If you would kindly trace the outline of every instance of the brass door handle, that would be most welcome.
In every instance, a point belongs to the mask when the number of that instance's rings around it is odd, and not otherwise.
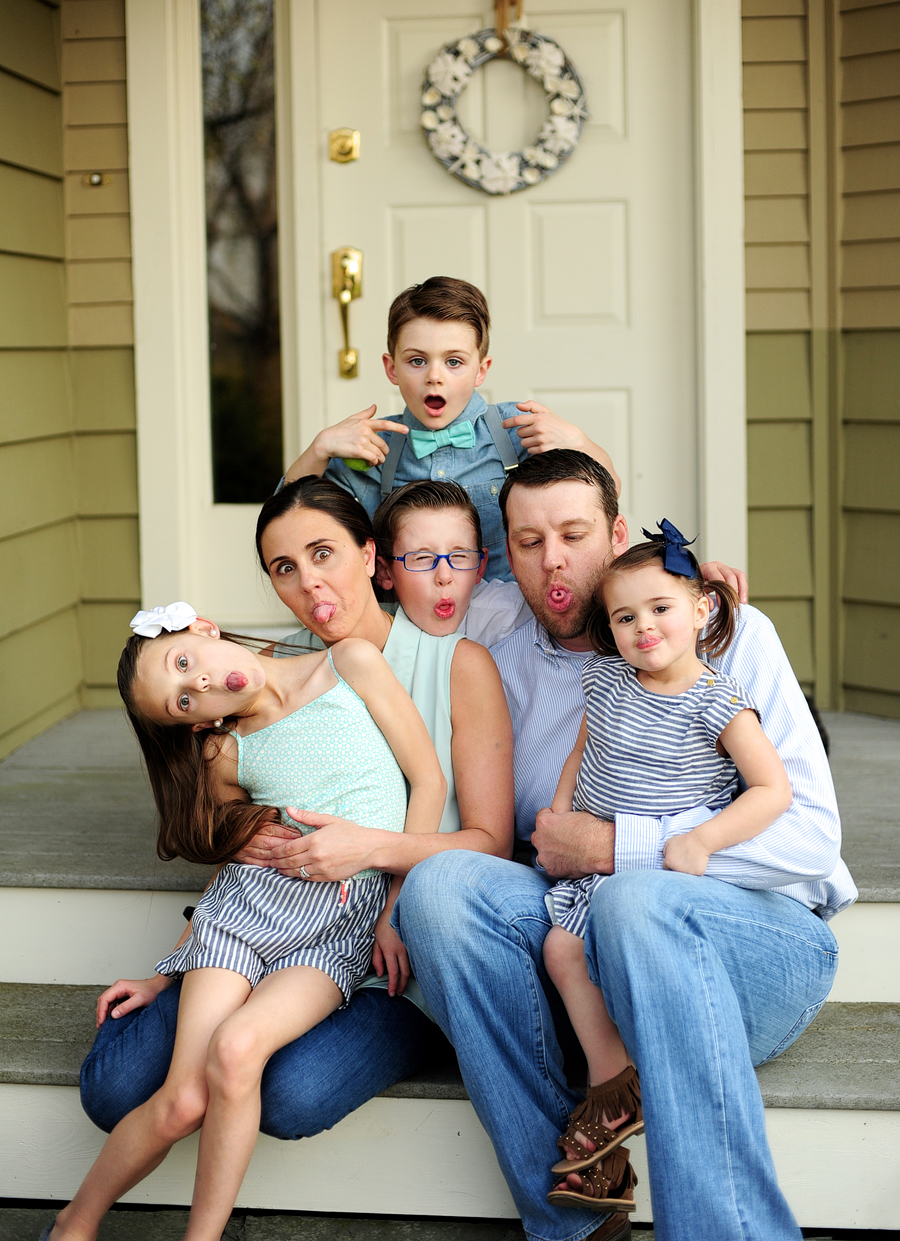
[[[345,379],[358,377],[358,355],[356,349],[350,348],[349,317],[349,308],[351,301],[360,297],[362,293],[361,275],[362,261],[362,252],[352,247],[344,247],[332,252],[332,265],[333,297],[338,300],[340,309],[344,346],[339,353],[339,376]]]

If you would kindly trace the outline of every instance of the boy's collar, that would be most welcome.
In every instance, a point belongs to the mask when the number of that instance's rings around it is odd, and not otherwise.
[[[468,420],[474,422],[487,408],[487,403],[476,388],[465,408],[461,412],[448,426],[456,422]],[[408,407],[404,407],[403,415],[404,419],[409,420],[414,427],[422,427],[421,422],[411,414]],[[430,429],[426,427],[422,429]]]

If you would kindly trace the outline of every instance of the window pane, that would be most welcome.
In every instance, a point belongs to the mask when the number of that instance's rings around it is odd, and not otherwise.
[[[271,493],[282,470],[282,429],[278,287],[273,0],[201,0],[203,91],[214,501],[218,503],[259,503]]]

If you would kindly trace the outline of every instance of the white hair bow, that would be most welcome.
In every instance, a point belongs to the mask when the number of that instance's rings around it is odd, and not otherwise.
[[[163,630],[173,632],[185,629],[199,617],[196,611],[184,601],[178,601],[163,607],[156,606],[149,611],[140,611],[132,618],[130,625],[135,634],[150,638],[158,636]]]

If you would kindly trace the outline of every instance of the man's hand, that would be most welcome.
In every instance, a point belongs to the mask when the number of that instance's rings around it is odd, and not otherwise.
[[[386,908],[379,917],[375,927],[375,945],[373,951],[373,965],[379,978],[387,971],[389,995],[398,997],[403,994],[411,974],[408,955],[401,939],[390,923],[390,909]]]
[[[552,876],[558,878],[581,878],[591,874],[609,874],[615,870],[615,824],[597,818],[586,811],[555,812],[546,807],[538,813],[532,843],[537,851],[537,861]]]
[[[738,596],[740,603],[744,604],[749,601],[747,574],[740,570],[732,568],[720,562],[705,562],[699,566],[701,574],[705,581],[722,581],[733,589]]]
[[[700,841],[693,830],[673,837],[665,843],[663,867],[668,870],[699,876],[704,874],[708,866],[710,854]]]
[[[502,424],[505,429],[516,427],[522,444],[531,455],[557,448],[565,448],[587,451],[588,439],[580,429],[562,419],[549,409],[534,401],[518,402],[516,407],[524,413],[505,419]]]
[[[163,990],[167,988],[172,981],[169,977],[157,974],[152,978],[144,980],[118,980],[98,997],[96,1011],[96,1027],[100,1027],[108,1016],[118,1018],[134,1010],[151,1004]],[[122,1003],[115,1004],[122,996],[126,997]]]
[[[285,840],[296,840],[298,836],[297,831],[280,823],[267,823],[232,859],[242,864],[269,867],[274,866],[273,846]]]

